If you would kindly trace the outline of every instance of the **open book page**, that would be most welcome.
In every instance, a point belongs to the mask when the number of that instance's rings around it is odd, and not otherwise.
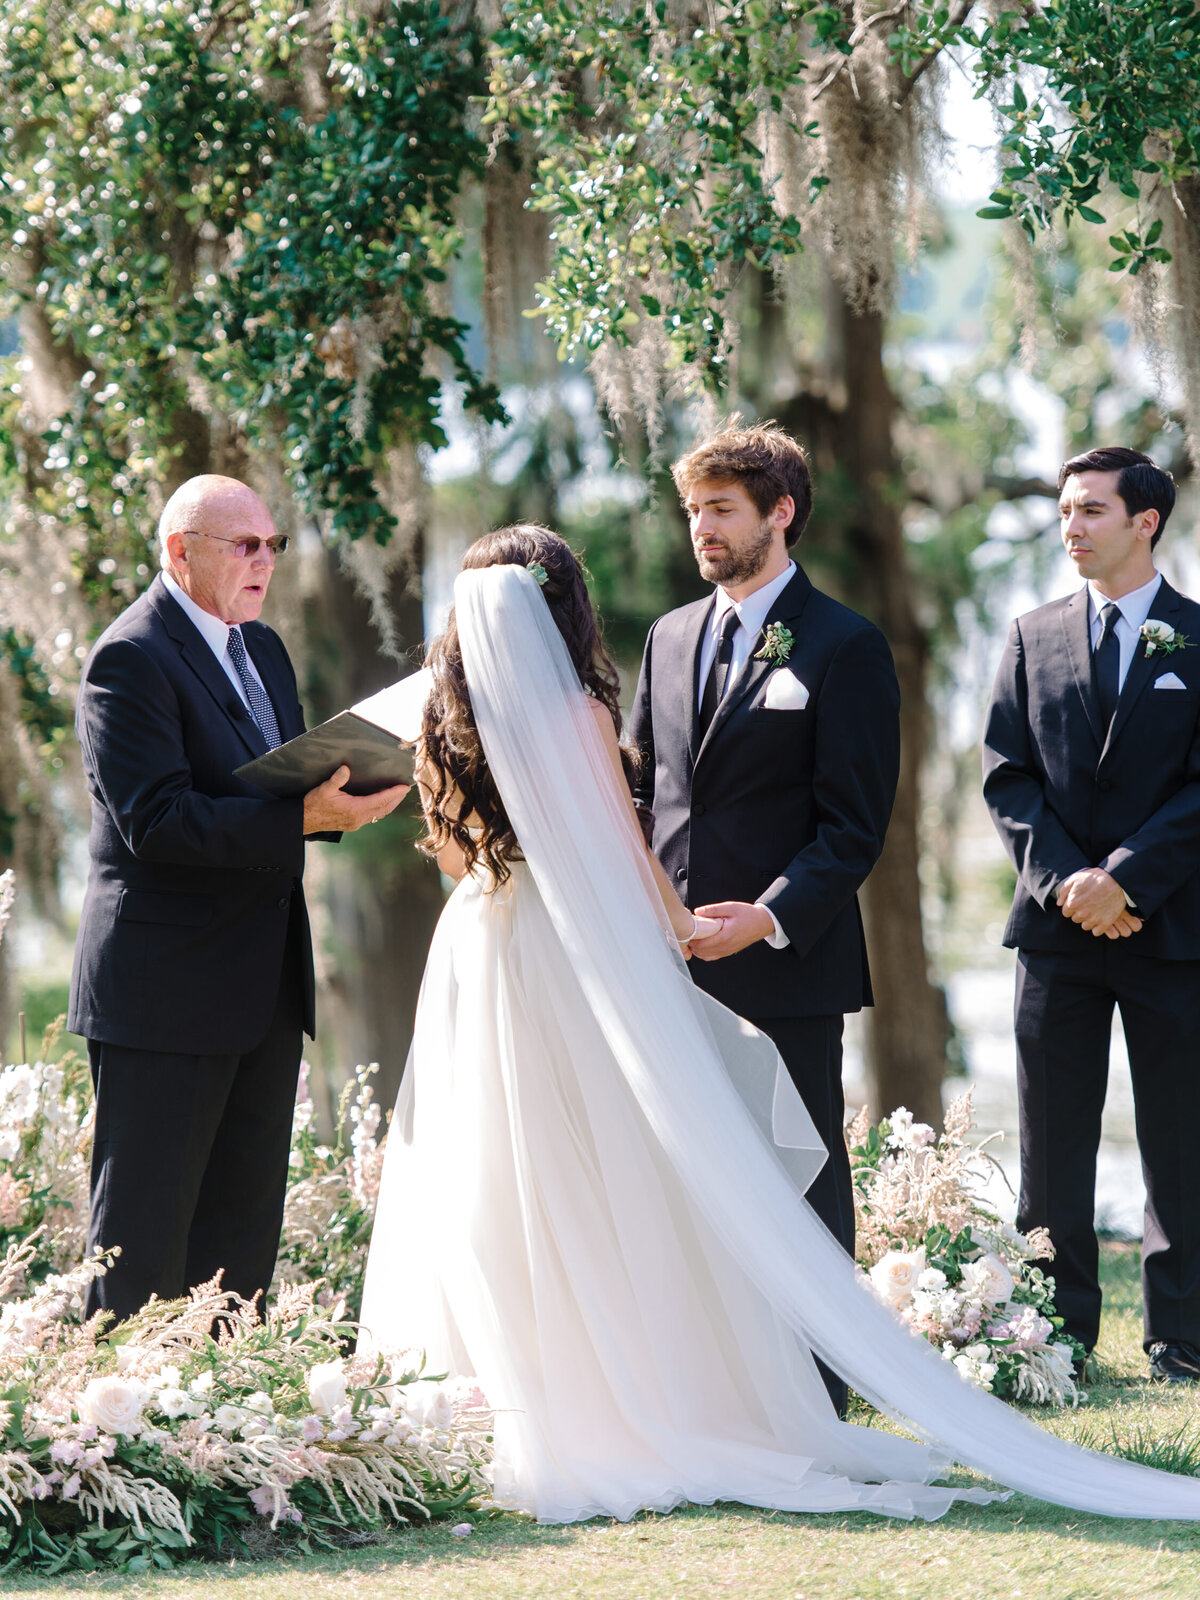
[[[350,709],[353,713],[379,727],[405,743],[414,743],[420,737],[424,705],[432,687],[432,674],[428,668],[423,668],[355,704]]]

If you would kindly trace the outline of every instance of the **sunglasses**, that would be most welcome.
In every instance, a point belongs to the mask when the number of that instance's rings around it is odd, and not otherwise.
[[[232,545],[234,555],[240,559],[255,557],[264,545],[273,558],[283,554],[289,547],[289,538],[285,535],[275,535],[264,539],[257,536],[247,536],[236,538],[191,530],[187,536],[211,538]]]

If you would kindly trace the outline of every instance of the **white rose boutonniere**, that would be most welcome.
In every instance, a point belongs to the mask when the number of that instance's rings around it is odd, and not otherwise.
[[[1179,634],[1169,623],[1156,619],[1149,619],[1141,627],[1140,634],[1145,642],[1145,654],[1148,658],[1156,653],[1170,654],[1180,649],[1189,647],[1191,642],[1187,635]]]

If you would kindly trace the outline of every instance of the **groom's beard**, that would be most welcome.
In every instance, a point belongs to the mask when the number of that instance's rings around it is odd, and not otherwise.
[[[700,575],[705,580],[723,586],[747,582],[757,576],[767,564],[773,544],[773,530],[765,519],[747,540],[732,549],[726,543],[722,552],[715,556],[697,552],[697,558]]]

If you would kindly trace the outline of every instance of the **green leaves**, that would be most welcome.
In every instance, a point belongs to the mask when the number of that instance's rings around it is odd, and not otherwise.
[[[313,511],[328,510],[334,531],[387,538],[393,521],[379,502],[374,470],[398,440],[441,443],[440,383],[430,370],[430,354],[441,351],[461,386],[463,403],[490,421],[502,417],[497,390],[475,372],[466,354],[466,327],[435,298],[461,241],[454,210],[463,181],[481,169],[485,151],[469,117],[485,86],[482,39],[429,0],[391,0],[368,17],[356,8],[330,22],[275,0],[242,0],[218,10],[174,0],[125,0],[118,6],[69,0],[66,28],[49,0],[15,0],[0,17],[0,273],[9,304],[38,300],[68,360],[97,380],[78,392],[53,441],[58,477],[46,481],[62,515],[94,527],[98,548],[115,543],[132,510],[149,526],[146,489],[174,472],[169,448],[198,428],[197,412],[226,418],[251,445],[283,449],[294,484]],[[326,86],[305,90],[290,64],[304,50]]]
[[[1103,189],[1113,187],[1128,199],[1140,200],[1145,178],[1168,184],[1197,172],[1200,161],[1200,15],[1188,0],[1126,0],[1121,4],[1096,4],[1094,0],[1047,0],[1040,4],[1000,12],[969,38],[976,45],[980,92],[1007,84],[1011,98],[1000,108],[1009,125],[1001,144],[1010,163],[1005,172],[1005,189],[980,216],[1017,218],[1030,236],[1049,226],[1057,212],[1103,226],[1107,218],[1091,203]],[[1114,250],[1111,271],[1137,273],[1148,263],[1171,260],[1152,227],[1109,236]],[[1066,113],[1050,117],[1025,91],[1032,84]]]

